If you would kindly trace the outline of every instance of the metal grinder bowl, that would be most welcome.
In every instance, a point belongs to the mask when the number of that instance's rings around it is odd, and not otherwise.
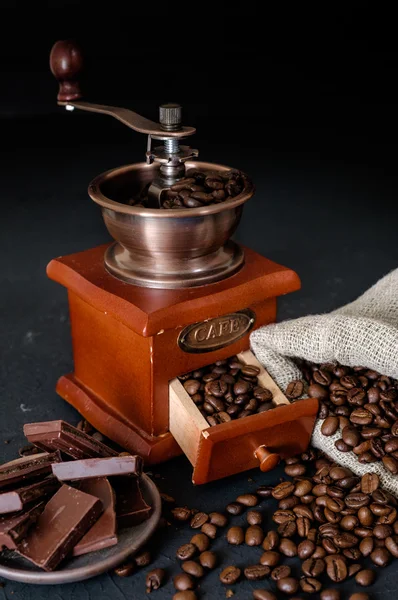
[[[237,272],[244,263],[243,249],[229,239],[239,224],[244,204],[254,193],[254,185],[246,178],[243,191],[239,195],[217,204],[190,209],[166,209],[146,208],[127,205],[128,199],[137,194],[159,174],[159,164],[137,163],[110,170],[96,177],[89,186],[88,191],[92,200],[101,206],[105,224],[110,234],[117,241],[106,250],[104,259],[107,270],[121,280],[136,285],[154,288],[183,288],[204,285],[223,279]],[[186,168],[223,173],[230,170],[228,166],[196,161],[186,163]]]

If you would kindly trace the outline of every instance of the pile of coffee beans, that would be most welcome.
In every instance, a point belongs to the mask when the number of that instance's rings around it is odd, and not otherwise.
[[[186,176],[182,178],[168,189],[162,193],[161,200],[161,209],[174,209],[197,208],[223,202],[240,194],[249,180],[245,174],[238,170],[232,170],[224,172],[216,171],[203,171],[192,169],[186,172]],[[130,198],[127,203],[132,206],[144,207],[148,207],[148,190],[151,184],[148,184],[138,196]]]
[[[230,589],[241,581],[261,582],[267,580],[266,589],[258,588],[253,591],[254,600],[275,600],[283,595],[295,600],[315,594],[323,600],[343,600],[342,593],[334,586],[353,577],[358,588],[369,588],[376,579],[375,567],[385,567],[394,558],[398,558],[398,533],[397,500],[381,488],[378,476],[374,473],[369,473],[360,478],[347,469],[337,465],[317,451],[310,449],[304,454],[285,460],[285,472],[291,479],[282,481],[275,486],[261,486],[256,491],[240,495],[221,512],[204,513],[184,507],[172,508],[173,519],[187,523],[197,532],[175,552],[182,571],[173,578],[176,593],[172,600],[197,600],[201,580],[209,570],[219,567],[219,581],[227,587],[226,597],[233,597],[237,592]],[[251,565],[221,564],[222,556],[211,551],[211,543],[221,534],[231,546],[249,546],[261,552]],[[264,500],[278,502],[271,514],[276,527],[268,531],[263,525],[263,515],[257,507]],[[246,511],[247,526],[234,526],[229,520]],[[344,598],[351,600],[371,600],[368,593],[358,591]],[[301,562],[299,571],[284,561],[296,556]]]
[[[273,395],[270,390],[259,385],[257,377],[260,371],[256,366],[244,364],[234,355],[229,359],[217,361],[207,367],[195,370],[179,377],[185,389],[209,424],[211,426],[270,410],[278,406],[273,400]]]
[[[176,183],[162,195],[163,202],[162,208],[167,209],[190,208],[197,208],[222,202],[238,195],[243,191],[247,177],[241,172],[237,170],[231,170],[227,172],[190,170],[186,174],[186,176]]]
[[[302,368],[309,386],[308,391],[309,396],[318,398],[320,402],[319,418],[324,419],[321,430],[325,436],[330,436],[341,430],[341,437],[335,443],[336,448],[342,452],[354,451],[360,463],[370,463],[381,461],[386,469],[394,474],[398,474],[398,381],[363,367],[351,367],[330,364],[312,365],[305,364]]]

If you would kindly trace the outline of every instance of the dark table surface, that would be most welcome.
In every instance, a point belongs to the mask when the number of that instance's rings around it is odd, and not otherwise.
[[[102,121],[102,134],[90,142],[85,119],[80,119],[77,124],[53,117],[44,124],[40,119],[3,124],[9,135],[2,145],[0,269],[0,330],[1,340],[0,383],[1,412],[0,427],[0,457],[2,462],[14,458],[23,442],[22,427],[25,422],[61,419],[77,424],[80,416],[54,392],[57,377],[73,369],[66,290],[45,278],[46,264],[54,257],[90,248],[109,239],[97,207],[89,199],[86,192],[88,182],[97,174],[109,168],[142,159],[143,141],[126,134],[118,140],[114,134],[116,125]],[[332,130],[280,129],[268,131],[267,139],[254,143],[243,131],[239,139],[196,140],[202,159],[229,164],[247,171],[256,182],[257,192],[246,208],[235,239],[272,259],[295,269],[302,277],[302,291],[280,299],[278,320],[329,310],[353,299],[379,278],[398,265],[396,196],[398,189],[394,154],[389,146],[360,137],[344,136]],[[241,492],[255,490],[258,485],[276,482],[284,474],[280,468],[269,474],[253,471],[196,488],[190,483],[191,467],[184,456],[152,469],[153,477],[161,490],[174,496],[178,505],[188,505],[205,511],[220,510]],[[0,591],[0,598],[34,600],[50,595],[61,600],[86,599],[145,599],[144,579],[147,569],[123,580],[110,573],[85,582],[48,588],[9,582]],[[159,534],[153,547],[154,564],[167,569],[169,581],[163,589],[152,594],[158,600],[173,596],[171,576],[180,571],[174,557],[176,548],[191,537],[189,526],[178,527],[173,524]],[[261,551],[254,548],[226,546],[222,534],[212,545],[220,557],[220,566],[202,580],[199,597],[225,599],[225,588],[217,581],[221,565],[256,563]],[[392,563],[387,569],[378,570],[378,578],[371,598],[397,597],[398,583],[396,564]],[[234,586],[235,598],[249,599],[253,588],[262,585],[244,582]],[[353,587],[352,581],[340,586],[346,598]],[[263,502],[260,507],[268,519],[270,502]],[[244,516],[233,518],[236,525],[244,521]]]

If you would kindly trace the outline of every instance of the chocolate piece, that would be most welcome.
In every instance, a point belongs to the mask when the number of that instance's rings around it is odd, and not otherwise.
[[[139,479],[134,477],[114,477],[111,482],[116,494],[116,514],[119,527],[128,527],[139,524],[148,518],[152,509],[147,504],[143,498],[141,492]]]
[[[117,456],[119,457],[85,459],[81,460],[66,462],[53,465],[53,474],[61,481],[75,480],[102,477],[133,474],[139,476],[142,472],[142,458],[138,456]]]
[[[103,513],[95,523],[75,546],[73,550],[73,557],[112,546],[116,544],[118,540],[116,532],[115,494],[107,478],[90,479],[80,482],[78,490],[99,498],[103,506]]]
[[[23,509],[26,505],[52,493],[57,490],[60,484],[56,478],[51,475],[42,480],[15,490],[4,492],[0,494],[0,514],[15,512]]]
[[[45,502],[42,501],[37,504],[26,511],[0,518],[0,550],[4,547],[11,550],[16,549],[18,544],[27,534],[29,529],[37,520],[45,506]]]
[[[18,547],[18,552],[33,563],[47,571],[54,570],[63,559],[71,552],[73,548],[98,518],[102,511],[102,504],[99,499],[67,485],[63,485],[46,505],[35,526]]]
[[[29,442],[44,450],[59,450],[75,459],[83,459],[87,458],[116,456],[118,453],[101,442],[98,441],[91,436],[61,420],[36,423],[24,424],[24,433]]]
[[[46,452],[32,456],[23,457],[4,464],[0,466],[0,489],[17,485],[20,486],[26,481],[40,476],[46,475],[51,473],[51,464],[61,462],[60,453],[57,451],[50,454]]]

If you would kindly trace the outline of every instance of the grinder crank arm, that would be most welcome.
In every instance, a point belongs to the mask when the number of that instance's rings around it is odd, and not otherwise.
[[[182,126],[180,130],[176,131],[166,131],[160,128],[158,124],[148,119],[129,109],[105,105],[91,103],[78,100],[79,101],[58,101],[58,105],[67,107],[71,107],[90,112],[105,114],[114,117],[128,127],[138,132],[150,135],[153,139],[176,138],[183,138],[194,134],[197,130],[192,127]]]

